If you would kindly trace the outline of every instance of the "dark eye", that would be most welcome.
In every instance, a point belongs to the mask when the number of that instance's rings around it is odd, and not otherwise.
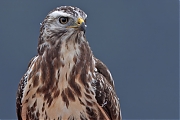
[[[61,17],[60,16],[59,21],[61,24],[66,24],[68,22],[69,18],[67,17]]]

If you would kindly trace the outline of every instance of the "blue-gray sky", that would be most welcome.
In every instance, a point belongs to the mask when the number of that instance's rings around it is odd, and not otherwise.
[[[179,44],[178,39],[179,35],[178,30],[178,4],[179,1],[173,0],[127,0],[111,1],[107,2],[103,1],[86,1],[80,0],[74,1],[70,0],[62,1],[58,0],[48,1],[15,1],[5,0],[0,2],[0,118],[5,119],[16,119],[15,104],[15,100],[18,83],[25,72],[30,59],[37,54],[37,44],[39,33],[40,21],[41,23],[49,11],[59,6],[66,5],[76,6],[83,10],[88,14],[86,35],[95,56],[101,60],[107,65],[111,72],[115,81],[115,85],[118,97],[120,98],[123,118],[128,119],[178,119],[179,110],[178,109],[179,105],[178,90],[179,85],[178,78],[178,48]]]

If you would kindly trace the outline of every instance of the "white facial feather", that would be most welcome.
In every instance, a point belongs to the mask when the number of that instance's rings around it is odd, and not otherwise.
[[[54,11],[48,15],[50,16],[48,17],[52,18],[56,18],[60,16],[69,17],[74,17],[72,15],[67,13],[68,12],[60,11]],[[78,13],[78,10],[80,10],[79,7],[77,11],[76,9],[76,12],[78,16],[75,16],[77,17],[73,19],[76,19],[81,18],[85,20],[87,18],[87,14],[84,13],[82,17],[79,11]],[[73,7],[72,6],[72,8],[73,8]]]
[[[68,14],[62,11],[55,11],[51,13],[50,12],[49,17],[51,17],[56,18],[60,16],[69,17],[70,17],[70,14]]]

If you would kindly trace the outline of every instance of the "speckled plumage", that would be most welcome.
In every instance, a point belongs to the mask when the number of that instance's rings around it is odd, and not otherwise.
[[[101,61],[94,57],[87,41],[85,37],[85,27],[84,22],[81,22],[85,20],[87,16],[83,11],[76,7],[67,6],[63,6],[55,9],[49,13],[41,25],[41,29],[39,38],[38,49],[38,55],[33,58],[30,62],[27,71],[20,81],[16,101],[17,111],[17,115],[19,120],[38,119],[77,120],[81,119],[82,120],[97,119],[95,120],[105,119],[118,120],[122,119],[119,101],[117,96],[115,92],[114,82],[110,73],[108,69]],[[68,17],[68,22],[65,24],[61,24],[58,20],[62,17]],[[76,22],[79,20],[80,22],[81,23]]]

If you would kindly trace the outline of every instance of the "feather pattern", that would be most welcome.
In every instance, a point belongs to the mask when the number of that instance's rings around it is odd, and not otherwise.
[[[76,7],[67,6],[63,6],[57,8],[49,13],[41,25],[38,47],[38,55],[33,58],[29,63],[27,71],[20,81],[17,93],[16,106],[17,116],[19,120],[38,119],[53,119],[62,120],[66,119],[71,120],[86,120],[93,119],[122,120],[119,101],[117,96],[115,92],[114,82],[110,72],[106,66],[101,61],[94,57],[89,45],[85,37],[85,25],[84,21],[87,16],[83,11]],[[67,23],[60,23],[59,19],[62,17],[66,17],[64,19],[68,18]]]

